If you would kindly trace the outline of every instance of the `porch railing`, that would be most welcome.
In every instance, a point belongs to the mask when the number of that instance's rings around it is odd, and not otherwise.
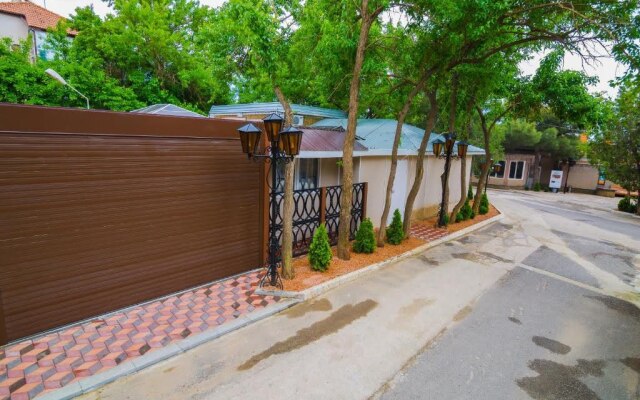
[[[293,196],[294,209],[293,220],[293,256],[299,256],[308,252],[314,232],[321,223],[325,223],[331,245],[337,244],[340,207],[340,199],[342,191],[342,186],[329,186],[312,189],[295,190]],[[355,234],[366,214],[367,182],[353,184],[353,189],[350,232],[350,239],[355,238]],[[277,237],[281,244],[283,226],[282,215],[284,196],[284,192],[277,192],[277,212],[275,228]]]

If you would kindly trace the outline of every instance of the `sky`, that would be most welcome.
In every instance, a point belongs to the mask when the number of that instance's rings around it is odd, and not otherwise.
[[[616,97],[617,90],[609,86],[608,82],[623,74],[625,70],[624,67],[611,58],[607,58],[601,59],[598,65],[591,66],[587,65],[583,66],[579,56],[571,54],[566,54],[564,62],[564,69],[583,70],[589,75],[599,77],[599,83],[591,87],[589,91],[596,92],[605,92],[608,96],[612,98]],[[68,16],[73,13],[76,7],[83,7],[91,4],[98,15],[105,16],[110,10],[102,0],[31,0],[41,5],[44,5],[52,11],[64,16]],[[535,54],[531,60],[521,63],[520,68],[524,75],[531,75],[535,73],[543,54]],[[214,7],[221,5],[226,0],[200,0],[201,3]]]

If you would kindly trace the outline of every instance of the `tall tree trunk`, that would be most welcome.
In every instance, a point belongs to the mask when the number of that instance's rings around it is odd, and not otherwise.
[[[383,247],[384,245],[386,229],[385,229],[390,210],[392,193],[397,169],[398,159],[398,150],[401,138],[403,125],[415,97],[423,88],[427,80],[431,73],[427,72],[410,92],[402,108],[399,113],[396,128],[392,150],[390,170],[385,195],[385,201],[380,223],[380,228],[378,232],[377,243],[378,247]]]
[[[292,263],[293,229],[293,190],[295,163],[291,162],[285,165],[285,178],[284,197],[283,212],[282,251],[282,277],[285,279],[292,279],[296,276]],[[293,113],[289,102],[284,95],[280,87],[275,84],[274,91],[280,103],[285,111],[285,120],[284,122],[286,126],[291,125],[293,118]],[[275,173],[276,166],[272,166],[272,173]]]
[[[352,203],[353,167],[353,149],[355,137],[358,113],[358,106],[360,86],[360,78],[364,61],[370,28],[372,24],[382,10],[382,8],[376,9],[373,13],[369,13],[368,8],[368,0],[362,0],[361,5],[361,25],[350,87],[349,97],[348,118],[347,126],[343,148],[342,171],[342,192],[340,198],[340,209],[338,235],[337,255],[341,259],[346,260],[350,260],[350,249],[349,243]]]
[[[450,218],[451,221],[455,221],[455,218],[457,214],[464,205],[466,201],[467,193],[467,177],[469,176],[466,171],[466,158],[461,160],[461,197],[459,201],[452,211]],[[472,115],[473,107],[475,103],[475,98],[473,97],[468,100],[465,111],[466,121],[466,137],[467,141],[471,136],[472,132]],[[469,179],[469,184],[471,183]]]
[[[461,169],[460,184],[461,196],[459,201],[456,205],[452,211],[450,215],[450,221],[455,222],[456,217],[461,208],[464,206],[466,200],[467,190],[467,185],[466,162],[466,157],[461,159]]]
[[[455,123],[457,103],[458,76],[455,72],[452,76],[450,101],[449,122],[448,130],[450,134],[454,134],[455,130]],[[452,157],[448,163],[445,162],[445,169],[441,176],[442,187],[444,192],[443,197],[443,201],[441,213],[445,215],[448,213],[449,201],[449,184],[448,179],[450,175],[450,171],[453,161]]]
[[[416,175],[405,204],[403,227],[406,236],[409,235],[411,227],[411,220],[414,203],[421,185],[424,173],[424,160],[427,146],[429,141],[430,135],[435,125],[437,114],[437,89],[433,89],[427,93],[430,105],[425,131],[418,153],[416,163]]]
[[[480,107],[476,106],[476,109],[479,115],[481,123],[481,127],[483,132],[485,152],[485,161],[482,166],[482,171],[479,179],[476,193],[474,199],[473,210],[476,215],[479,213],[480,200],[481,200],[485,185],[486,180],[489,172],[491,162],[490,143],[490,138],[492,123],[491,127],[487,126],[487,122],[483,112]]]

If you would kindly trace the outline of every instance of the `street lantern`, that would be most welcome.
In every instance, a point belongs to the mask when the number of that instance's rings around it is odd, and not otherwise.
[[[276,219],[278,215],[277,189],[277,178],[278,164],[286,164],[292,162],[299,153],[302,139],[302,131],[292,127],[282,128],[284,119],[278,114],[272,113],[263,119],[266,134],[269,141],[269,146],[259,149],[260,138],[262,131],[254,125],[250,123],[238,129],[243,152],[250,158],[256,160],[263,160],[271,164],[271,178],[270,205],[271,209],[269,215],[270,225],[269,234],[268,257],[266,264],[267,272],[260,281],[259,287],[263,287],[267,281],[270,286],[283,290],[282,281],[278,272],[280,247],[276,227]]]
[[[445,143],[442,139],[438,139],[433,142],[432,141],[433,153],[436,157],[440,157],[442,153],[443,147]]]
[[[281,131],[280,134],[281,144],[282,142],[281,150],[286,152],[289,156],[293,157],[298,155],[300,150],[301,143],[302,137],[302,131],[290,126]]]
[[[276,113],[272,113],[263,119],[263,121],[268,140],[273,143],[279,143],[279,135],[281,131],[284,120],[280,115]]]
[[[254,125],[250,123],[245,125],[238,129],[239,134],[243,153],[247,154],[249,158],[253,154],[254,154],[257,148],[261,134],[261,130]]]
[[[452,153],[455,142],[456,137],[455,133],[449,133],[444,135],[445,139],[445,150],[448,154]]]
[[[493,164],[494,160],[492,158],[490,161],[491,166],[490,164],[489,170],[486,176],[485,184],[484,188],[484,192],[486,195],[488,184],[489,176],[493,173],[497,174],[501,172],[502,168],[502,164],[499,162],[495,162],[497,163]]]
[[[469,144],[465,141],[459,141],[457,145],[457,153],[459,158],[465,158],[466,156]]]

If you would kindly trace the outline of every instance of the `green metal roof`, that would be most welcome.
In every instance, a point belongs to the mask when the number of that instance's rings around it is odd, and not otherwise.
[[[222,105],[215,105],[211,107],[209,114],[211,116],[217,115],[240,114],[265,114],[273,112],[285,112],[279,102],[265,102],[263,103],[253,103]],[[290,104],[294,114],[307,115],[328,118],[346,118],[346,113],[340,110],[332,109],[296,104]]]
[[[357,140],[370,150],[392,150],[397,121],[390,119],[358,119],[356,131]],[[403,125],[399,150],[417,151],[424,135],[424,129],[405,123]],[[312,125],[315,127],[341,127],[346,129],[347,123],[347,118],[340,119],[324,119]],[[436,133],[431,133],[427,149],[427,154],[432,154],[432,142],[442,136]],[[475,146],[468,146],[468,154],[473,155],[484,154],[484,150]]]

